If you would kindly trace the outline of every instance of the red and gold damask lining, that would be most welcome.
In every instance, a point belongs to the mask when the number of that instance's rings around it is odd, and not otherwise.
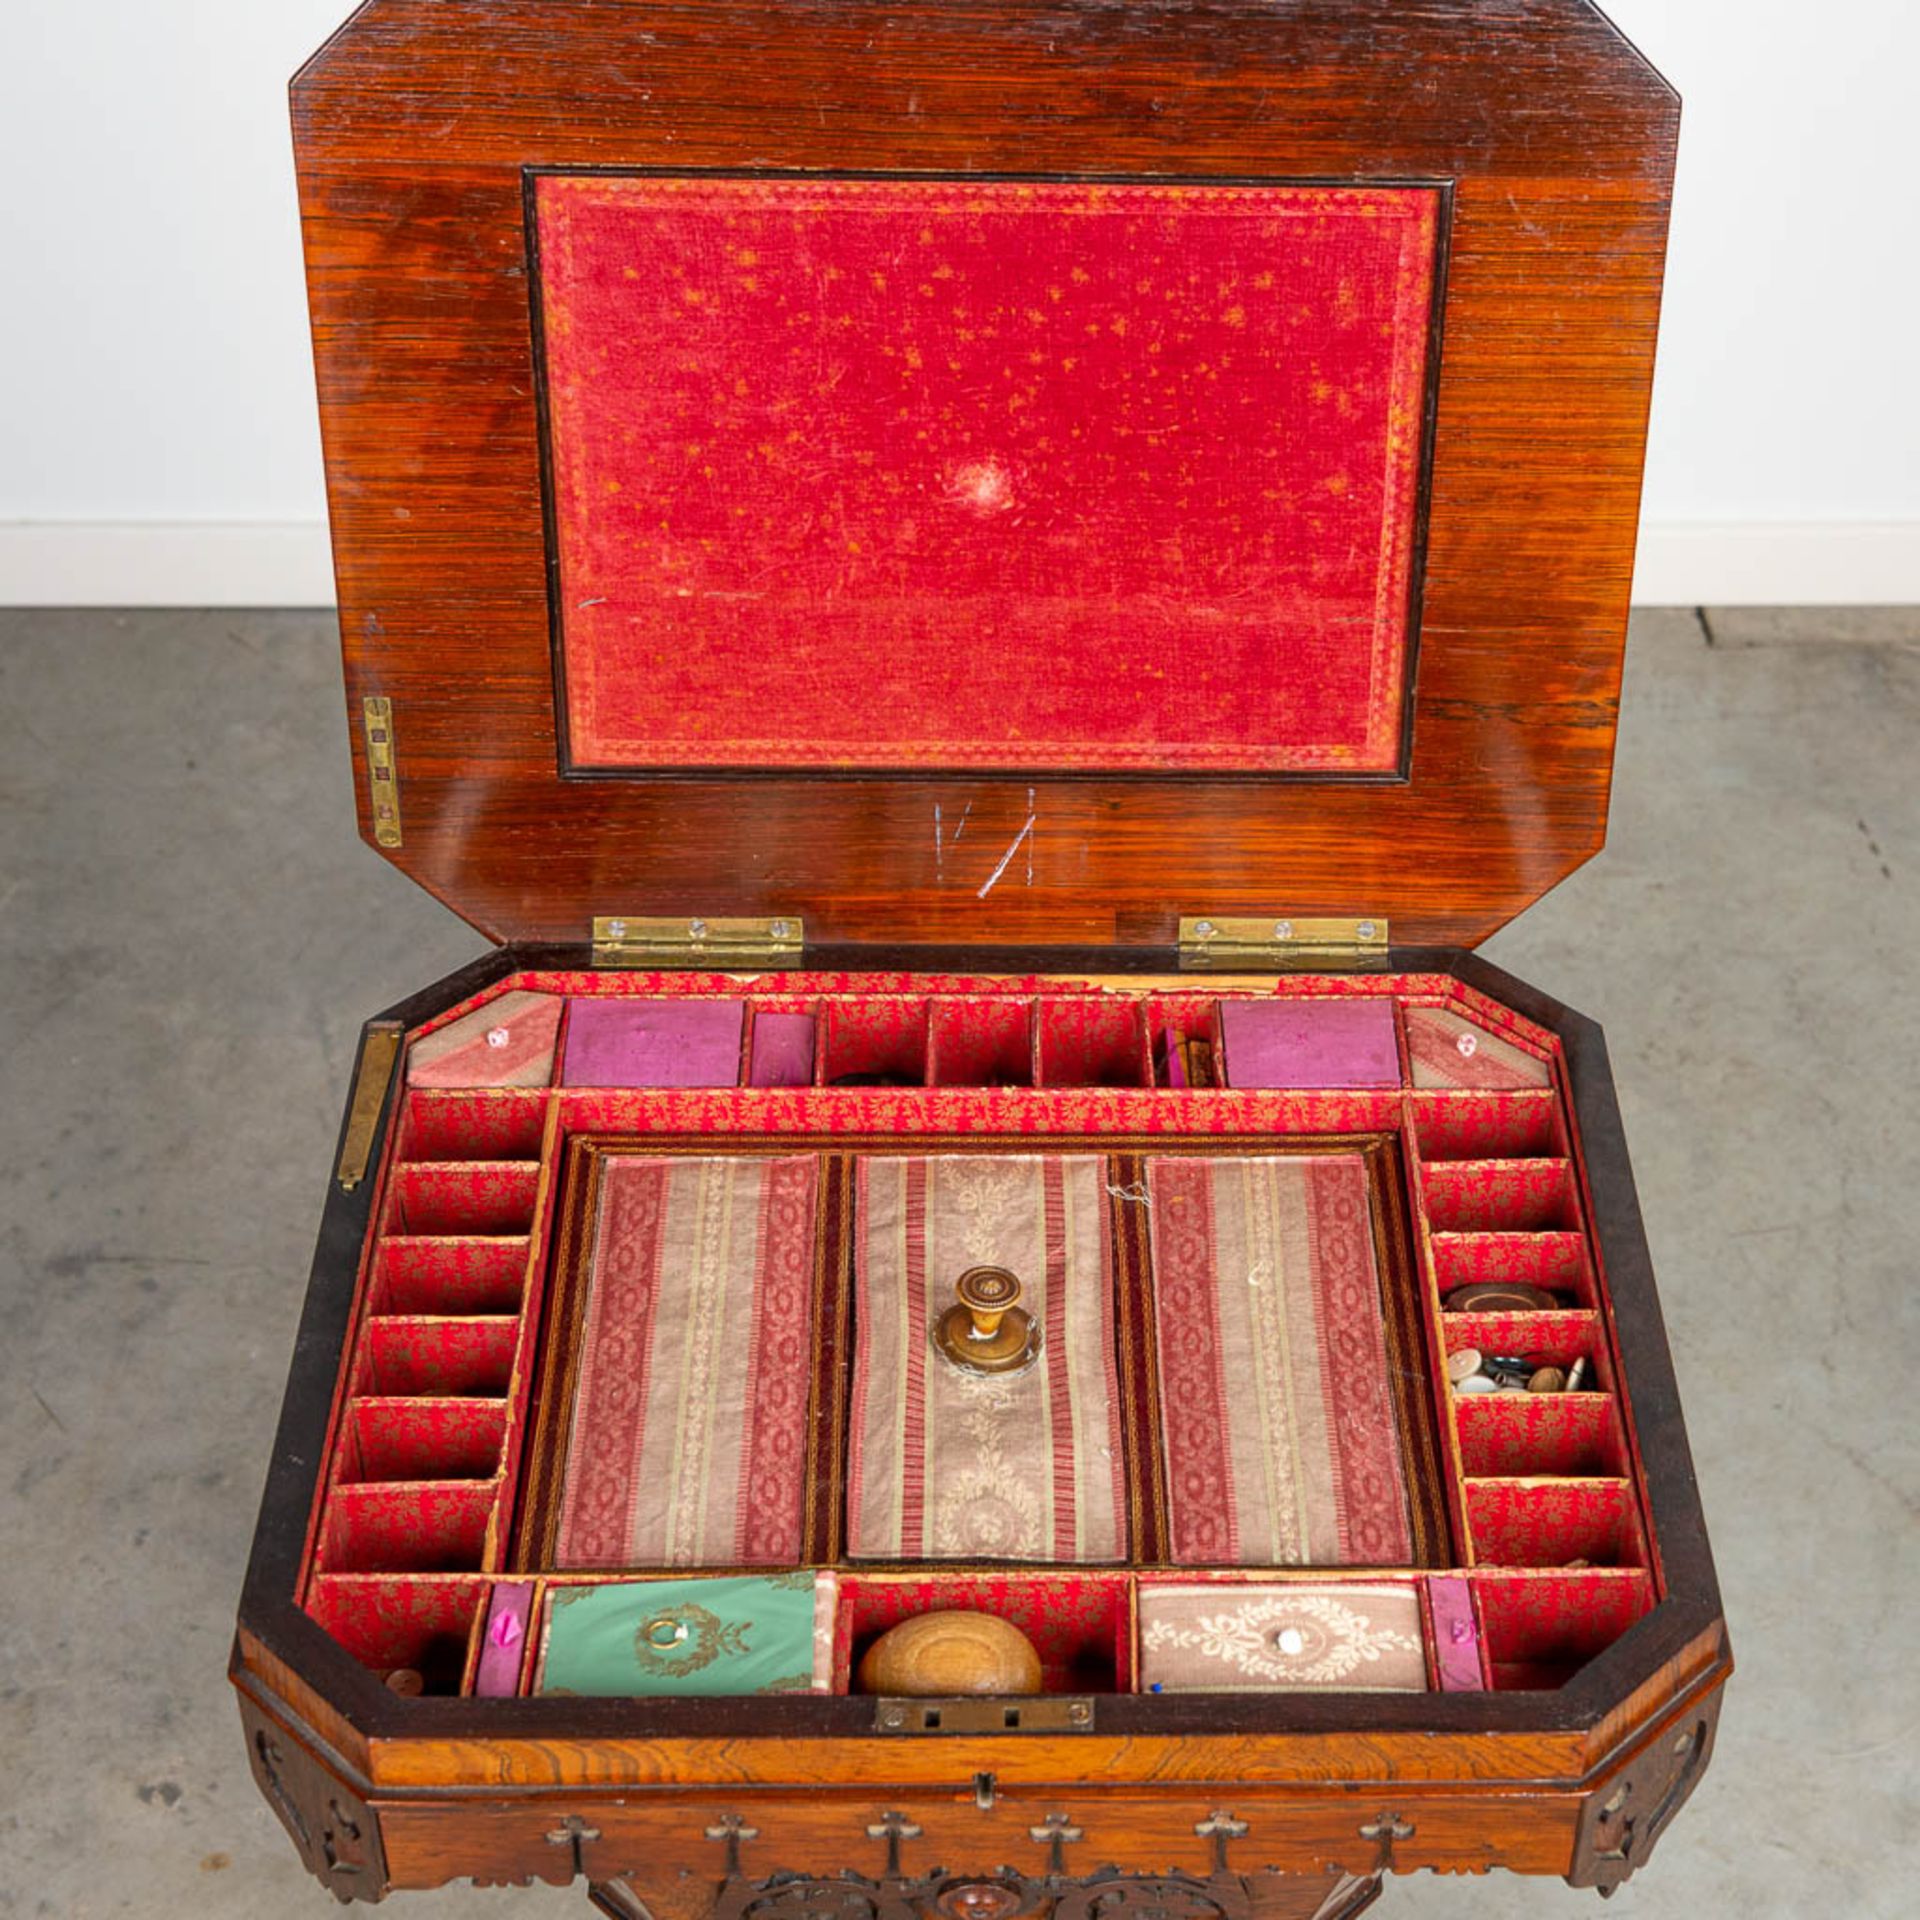
[[[411,1086],[390,1133],[310,1555],[305,1600],[311,1614],[368,1665],[421,1669],[431,1691],[468,1687],[489,1593],[553,1507],[553,1450],[530,1418],[549,1277],[555,1327],[580,1310],[566,1292],[569,1260],[550,1258],[569,1142],[607,1132],[638,1160],[747,1152],[807,1159],[823,1135],[810,1278],[819,1337],[807,1389],[810,1410],[845,1405],[851,1389],[855,1155],[943,1150],[943,1143],[1059,1157],[1090,1141],[1107,1156],[1112,1190],[1142,1190],[1151,1158],[1171,1152],[1235,1155],[1314,1144],[1302,1135],[1368,1134],[1399,1159],[1380,1227],[1411,1261],[1411,1285],[1383,1288],[1394,1420],[1414,1505],[1412,1566],[1454,1563],[1467,1581],[1489,1686],[1554,1686],[1647,1610],[1656,1594],[1626,1408],[1613,1370],[1605,1288],[1585,1226],[1579,1151],[1556,1082],[1552,1041],[1477,994],[1422,976],[1287,979],[1281,994],[1377,994],[1398,1008],[1405,1070],[1399,1090],[1168,1090],[1154,1064],[1156,1033],[1208,1031],[1208,1004],[1241,983],[1108,994],[1046,981],[539,975],[512,978],[433,1023],[447,1028],[513,993],[733,994],[818,1018],[817,1081],[856,1045],[931,1079],[943,1054],[951,1077],[935,1085],[693,1089]],[[1153,1462],[1164,1415],[1153,1325],[1149,1210],[1114,1200],[1110,1221],[1116,1309],[1113,1352],[1131,1565],[1174,1565],[1173,1514]],[[847,1421],[807,1418],[799,1561],[830,1564],[846,1538]],[[1589,1366],[1588,1392],[1457,1394],[1445,1381],[1446,1357],[1469,1348]],[[1523,1085],[1433,1084],[1412,1037],[1428,1008],[1447,1012],[1454,1055],[1469,1066],[1495,1040],[1530,1062]],[[1444,1293],[1474,1279],[1520,1280],[1555,1292],[1550,1312],[1444,1313]],[[841,1575],[844,1580],[1119,1581],[1133,1609],[1132,1572],[1022,1575],[957,1566]],[[1015,1006],[1033,1063],[1025,1088],[964,1079],[1010,1077],[1014,1056],[994,1052]],[[1422,1484],[1452,1518],[1423,1533]],[[916,1020],[874,1005],[869,995],[924,1009]],[[966,1033],[985,1035],[985,1051],[952,1050]]]

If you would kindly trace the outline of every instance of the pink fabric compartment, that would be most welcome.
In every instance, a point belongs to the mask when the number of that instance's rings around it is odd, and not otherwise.
[[[817,1020],[814,1012],[754,1008],[750,1031],[748,1084],[756,1088],[810,1086],[814,1079],[817,1043]]]
[[[1419,1088],[1451,1088],[1502,1091],[1551,1085],[1551,1069],[1547,1060],[1526,1050],[1516,1042],[1452,1010],[1432,1007],[1409,1007],[1404,1016],[1413,1084]]]
[[[451,1022],[412,1040],[408,1049],[407,1079],[410,1086],[424,1088],[544,1087],[549,1083],[563,1000],[555,994],[509,990]]]
[[[1437,1575],[1424,1582],[1432,1661],[1439,1689],[1446,1692],[1478,1692],[1485,1687],[1478,1623],[1470,1580],[1458,1575]]]

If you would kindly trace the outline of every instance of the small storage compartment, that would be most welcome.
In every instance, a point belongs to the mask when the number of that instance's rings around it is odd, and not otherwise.
[[[549,1098],[547,1091],[414,1089],[408,1092],[398,1157],[403,1162],[489,1162],[539,1159]]]
[[[359,1399],[349,1406],[340,1475],[341,1483],[428,1480],[490,1480],[499,1469],[507,1425],[506,1403],[497,1399],[422,1398]]]
[[[1623,1478],[1572,1481],[1471,1480],[1465,1485],[1466,1505],[1475,1563],[1480,1566],[1563,1568],[1576,1561],[1591,1567],[1640,1567],[1647,1563],[1632,1484]]]
[[[1570,1161],[1562,1159],[1477,1159],[1428,1163],[1422,1183],[1427,1216],[1435,1232],[1504,1233],[1575,1232],[1581,1225]]]
[[[490,1588],[485,1580],[324,1575],[314,1581],[306,1604],[311,1616],[356,1659],[383,1677],[396,1672],[418,1675],[426,1695],[455,1695],[460,1692],[471,1638]]]
[[[828,1086],[882,1086],[919,1087],[927,1082],[929,1009],[926,1000],[877,997],[832,999],[826,1003],[826,1030],[823,1081]]]
[[[439,1237],[397,1236],[384,1239],[376,1249],[371,1311],[380,1316],[484,1316],[517,1314],[522,1304],[530,1242],[521,1236]]]
[[[1581,1667],[1612,1644],[1649,1610],[1653,1600],[1650,1578],[1644,1571],[1593,1569],[1566,1573],[1476,1572],[1473,1582],[1480,1610],[1485,1656],[1493,1687],[1501,1691],[1555,1689],[1565,1684]]]
[[[476,1570],[481,1566],[496,1493],[491,1482],[417,1482],[395,1483],[362,1482],[336,1486],[328,1506],[320,1554],[321,1572],[398,1572],[437,1573]]]
[[[1075,996],[1044,998],[1038,1006],[1039,1080],[1044,1087],[1136,1087],[1153,1084],[1142,1010],[1136,1001]]]
[[[504,1397],[508,1391],[519,1330],[518,1319],[507,1317],[396,1317],[374,1320],[367,1329],[355,1391],[362,1396]]]
[[[1429,1165],[1442,1162],[1563,1157],[1568,1152],[1552,1089],[1497,1092],[1415,1092],[1410,1096],[1420,1156]]]
[[[938,999],[932,1005],[930,1083],[943,1086],[1026,1087],[1033,1085],[1035,1072],[1032,1004],[1028,1001],[979,998]]]
[[[1463,1473],[1470,1479],[1536,1477],[1559,1478],[1624,1477],[1629,1470],[1616,1406],[1607,1394],[1536,1394],[1524,1393],[1456,1397],[1454,1404]]]
[[[1045,1693],[1126,1692],[1132,1687],[1129,1582],[1124,1576],[1094,1574],[1044,1576],[1017,1574],[962,1576],[842,1575],[834,1664],[834,1692],[854,1692],[861,1658],[882,1633],[910,1618],[941,1611],[964,1610],[992,1615],[1014,1625],[1032,1642],[1040,1658]]]
[[[525,1235],[531,1228],[539,1176],[539,1163],[525,1160],[402,1164],[394,1169],[389,1188],[386,1229],[389,1234],[442,1236]]]

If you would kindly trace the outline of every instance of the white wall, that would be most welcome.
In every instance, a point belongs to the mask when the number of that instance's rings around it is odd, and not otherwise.
[[[285,79],[346,11],[345,0],[0,0],[0,378],[0,603],[314,604],[331,598],[284,93]],[[1920,235],[1907,184],[1920,13],[1911,0],[1614,0],[1613,16],[1688,98],[1649,469],[1639,598],[1667,603],[1920,601],[1920,374],[1916,370]]]

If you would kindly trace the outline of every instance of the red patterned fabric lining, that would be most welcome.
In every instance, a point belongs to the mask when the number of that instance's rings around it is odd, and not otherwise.
[[[955,766],[1390,771],[1398,762],[1439,198],[1427,188],[546,176],[535,183],[569,739],[576,765]]]

